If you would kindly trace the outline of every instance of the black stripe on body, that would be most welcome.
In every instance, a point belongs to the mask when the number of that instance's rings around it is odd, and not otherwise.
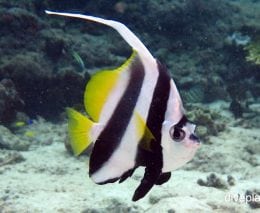
[[[149,111],[147,121],[147,126],[150,130],[155,138],[155,140],[151,141],[151,145],[152,153],[147,153],[147,157],[149,162],[150,162],[154,165],[154,162],[151,162],[151,157],[153,160],[157,161],[156,165],[162,168],[162,158],[161,139],[161,135],[162,125],[164,121],[167,108],[167,105],[170,93],[170,83],[171,79],[167,71],[167,68],[158,61],[157,62],[159,74],[159,75],[153,95],[152,100]],[[139,150],[139,154],[137,161],[143,161],[145,158],[147,162],[147,160],[145,156],[140,155],[145,154],[146,150]],[[157,158],[156,160],[155,157]]]
[[[100,169],[105,162],[109,160],[113,153],[120,144],[120,143],[129,123],[133,113],[141,90],[145,74],[143,65],[137,54],[137,56],[130,65],[129,69],[130,73],[130,78],[126,89],[123,95],[118,103],[116,108],[103,131],[102,131],[100,135],[95,143],[90,159],[90,166],[89,173],[90,175]]]
[[[171,79],[167,72],[166,66],[161,65],[159,61],[157,61],[158,68],[159,72],[159,76],[154,91],[148,115],[147,122],[147,126],[151,131],[155,138],[155,139],[151,141],[151,145],[152,153],[142,149],[141,146],[138,150],[138,153],[136,161],[137,164],[140,165],[141,159],[145,160],[142,165],[146,167],[144,176],[140,184],[136,190],[132,199],[133,201],[137,201],[146,195],[153,186],[158,181],[159,184],[163,183],[163,181],[167,181],[170,177],[168,174],[167,179],[160,180],[160,175],[162,175],[161,171],[163,166],[162,149],[161,145],[161,141],[162,135],[161,136],[162,125],[164,121],[171,87],[170,88],[170,83]]]

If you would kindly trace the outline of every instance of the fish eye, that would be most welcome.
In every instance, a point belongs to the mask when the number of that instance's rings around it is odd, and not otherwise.
[[[170,131],[170,135],[172,139],[176,142],[179,142],[183,140],[184,139],[186,134],[185,134],[184,130],[183,130],[180,128],[174,126],[172,127],[171,127]]]

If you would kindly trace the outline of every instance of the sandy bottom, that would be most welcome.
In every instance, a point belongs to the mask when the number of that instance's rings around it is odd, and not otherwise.
[[[48,136],[55,139],[48,145],[34,142],[29,151],[20,152],[25,160],[18,163],[8,164],[0,166],[0,212],[115,212],[237,212],[260,212],[260,209],[253,209],[243,200],[246,190],[260,190],[260,155],[259,151],[260,133],[259,129],[247,129],[240,127],[229,127],[217,137],[210,137],[211,144],[205,144],[201,147],[193,161],[181,169],[172,172],[172,178],[164,185],[154,187],[145,198],[137,202],[132,202],[131,198],[143,175],[143,168],[138,169],[134,175],[122,184],[117,183],[104,185],[96,185],[88,178],[88,156],[74,157],[66,151],[63,144],[64,138],[60,133],[65,131],[65,125],[52,125],[53,131],[46,131],[42,140]],[[198,179],[205,181],[213,171],[224,186],[219,188],[215,187],[202,186],[197,183]],[[229,185],[227,179],[230,174],[234,180],[234,185]],[[42,122],[36,128],[48,127],[49,123]],[[55,128],[60,130],[58,134]],[[241,196],[239,201],[237,195]]]

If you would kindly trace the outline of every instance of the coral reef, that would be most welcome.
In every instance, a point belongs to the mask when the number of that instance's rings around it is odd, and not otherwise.
[[[0,138],[0,148],[3,149],[16,150],[20,151],[24,151],[28,150],[30,145],[30,141],[25,140],[21,140],[19,137],[14,134],[11,133],[6,127],[2,126],[0,126],[0,133],[1,131]]]
[[[4,79],[0,81],[0,123],[4,123],[5,124],[10,122],[14,120],[15,117],[18,110],[22,110],[23,106],[24,106],[24,102],[20,97],[18,93],[12,80],[8,79]]]
[[[260,36],[257,37],[257,38],[245,47],[245,50],[248,51],[248,55],[246,56],[246,60],[254,64],[259,65],[260,65]]]
[[[31,36],[37,32],[42,26],[42,21],[33,13],[28,11],[28,10],[18,7],[12,7],[4,9],[2,7],[0,11],[0,15],[1,33],[7,34],[5,33],[8,33],[15,34],[19,39],[23,38],[28,39],[27,36],[29,35]]]
[[[251,208],[256,209],[256,208],[260,208],[260,199],[259,201],[260,195],[260,191],[255,189],[256,190],[247,190],[245,194],[245,197],[249,196],[250,199],[248,203],[249,204]]]
[[[220,132],[225,130],[226,126],[226,121],[225,123],[226,118],[216,111],[212,110],[201,105],[198,106],[194,105],[189,105],[188,108],[189,109],[187,115],[190,120],[198,125],[196,132],[203,142],[204,143],[210,143],[209,138],[211,136],[217,136]]]
[[[205,181],[201,179],[199,179],[198,178],[197,183],[202,186],[213,187],[222,189],[226,189],[228,188],[228,184],[234,185],[234,178],[232,176],[228,176],[227,181],[225,181],[222,179],[216,176],[216,174],[212,173],[207,177],[207,180]]]
[[[247,73],[252,72],[251,79],[244,88],[244,92],[249,92],[256,96],[254,88],[251,83],[255,81],[256,72],[241,60],[245,56],[238,51],[238,47],[225,44],[225,38],[233,32],[240,32],[251,37],[253,30],[259,25],[247,16],[244,19],[237,15],[238,11],[248,14],[243,7],[235,2],[218,1],[214,0],[209,2],[205,0],[193,1],[134,1],[128,2],[108,1],[99,1],[99,5],[92,1],[78,1],[72,4],[65,0],[57,2],[49,1],[21,1],[17,2],[4,0],[1,4],[0,16],[1,23],[0,52],[1,58],[0,79],[9,77],[13,82],[25,103],[24,112],[32,116],[40,115],[49,119],[59,115],[66,106],[71,106],[81,102],[84,86],[89,77],[88,72],[105,67],[117,66],[130,54],[131,50],[119,37],[109,30],[104,34],[103,28],[84,23],[77,20],[44,17],[43,12],[46,8],[56,10],[78,10],[89,11],[93,14],[100,14],[123,22],[140,35],[148,46],[161,61],[167,64],[186,102],[211,102],[219,99],[228,100],[230,94],[231,100],[234,95],[227,90],[228,86],[233,83],[229,80],[236,78],[240,85],[245,85]],[[72,54],[76,52],[81,57],[85,68],[82,73],[78,73],[79,65]],[[143,16],[143,9],[153,12]],[[247,34],[244,29],[252,29]],[[237,38],[241,35],[237,33],[233,37]],[[235,115],[239,117],[239,112]]]
[[[27,53],[22,55],[20,54],[5,62],[0,68],[0,76],[8,76],[15,84],[17,90],[23,99],[25,106],[23,109],[28,115],[33,116],[40,115],[54,119],[60,115],[56,112],[62,112],[65,106],[73,105],[82,101],[85,83],[87,80],[82,76],[77,74],[69,68],[60,73],[52,74],[50,69],[46,63],[42,64],[42,59],[39,54],[31,53]]]

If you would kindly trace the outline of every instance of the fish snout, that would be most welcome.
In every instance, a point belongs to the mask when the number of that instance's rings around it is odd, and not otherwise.
[[[191,138],[189,139],[195,141],[199,142],[200,141],[198,137],[194,134],[191,134],[189,138]]]
[[[189,138],[190,140],[194,142],[194,144],[199,145],[201,144],[199,143],[201,143],[199,138],[194,134],[191,134]]]

